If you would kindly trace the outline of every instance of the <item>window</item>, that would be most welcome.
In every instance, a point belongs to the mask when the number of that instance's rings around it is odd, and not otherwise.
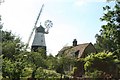
[[[79,51],[79,50],[75,52],[75,57],[78,57]]]
[[[43,40],[40,41],[43,42]]]

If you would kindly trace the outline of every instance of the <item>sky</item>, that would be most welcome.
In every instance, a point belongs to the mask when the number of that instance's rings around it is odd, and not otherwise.
[[[43,3],[44,5],[44,6],[37,25],[39,28],[40,22],[45,28],[44,23],[47,20],[51,20],[53,23],[53,27],[49,29],[49,34],[45,34],[45,37],[47,49],[47,53],[50,54],[56,55],[64,46],[72,46],[72,43],[73,39],[77,39],[78,43],[79,44],[92,42],[93,44],[96,42],[95,35],[100,32],[99,31],[104,23],[100,21],[100,19],[99,18],[103,16],[103,7],[107,5],[113,5],[113,3],[109,3],[104,0],[5,0],[5,2],[0,4],[0,14],[2,17],[2,22],[4,23],[3,28],[3,30],[12,31],[12,33],[21,38],[22,42],[27,43],[28,39],[33,28],[37,17]],[[30,47],[34,37],[34,33],[30,42],[29,47]]]

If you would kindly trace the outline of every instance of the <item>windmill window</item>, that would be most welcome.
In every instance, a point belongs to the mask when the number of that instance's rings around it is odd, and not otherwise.
[[[40,41],[43,42],[43,40]]]

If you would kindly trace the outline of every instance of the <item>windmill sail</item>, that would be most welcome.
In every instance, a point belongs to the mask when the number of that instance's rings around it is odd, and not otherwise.
[[[27,44],[26,45],[25,50],[28,48],[29,44],[30,41],[34,31],[36,28],[36,26],[40,17],[42,10],[44,6],[44,3],[41,8],[37,18],[35,23],[34,28],[33,28],[28,40]]]

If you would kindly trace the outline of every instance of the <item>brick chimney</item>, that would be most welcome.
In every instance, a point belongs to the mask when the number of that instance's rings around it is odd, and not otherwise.
[[[77,40],[75,38],[73,41],[73,46],[77,46]]]

